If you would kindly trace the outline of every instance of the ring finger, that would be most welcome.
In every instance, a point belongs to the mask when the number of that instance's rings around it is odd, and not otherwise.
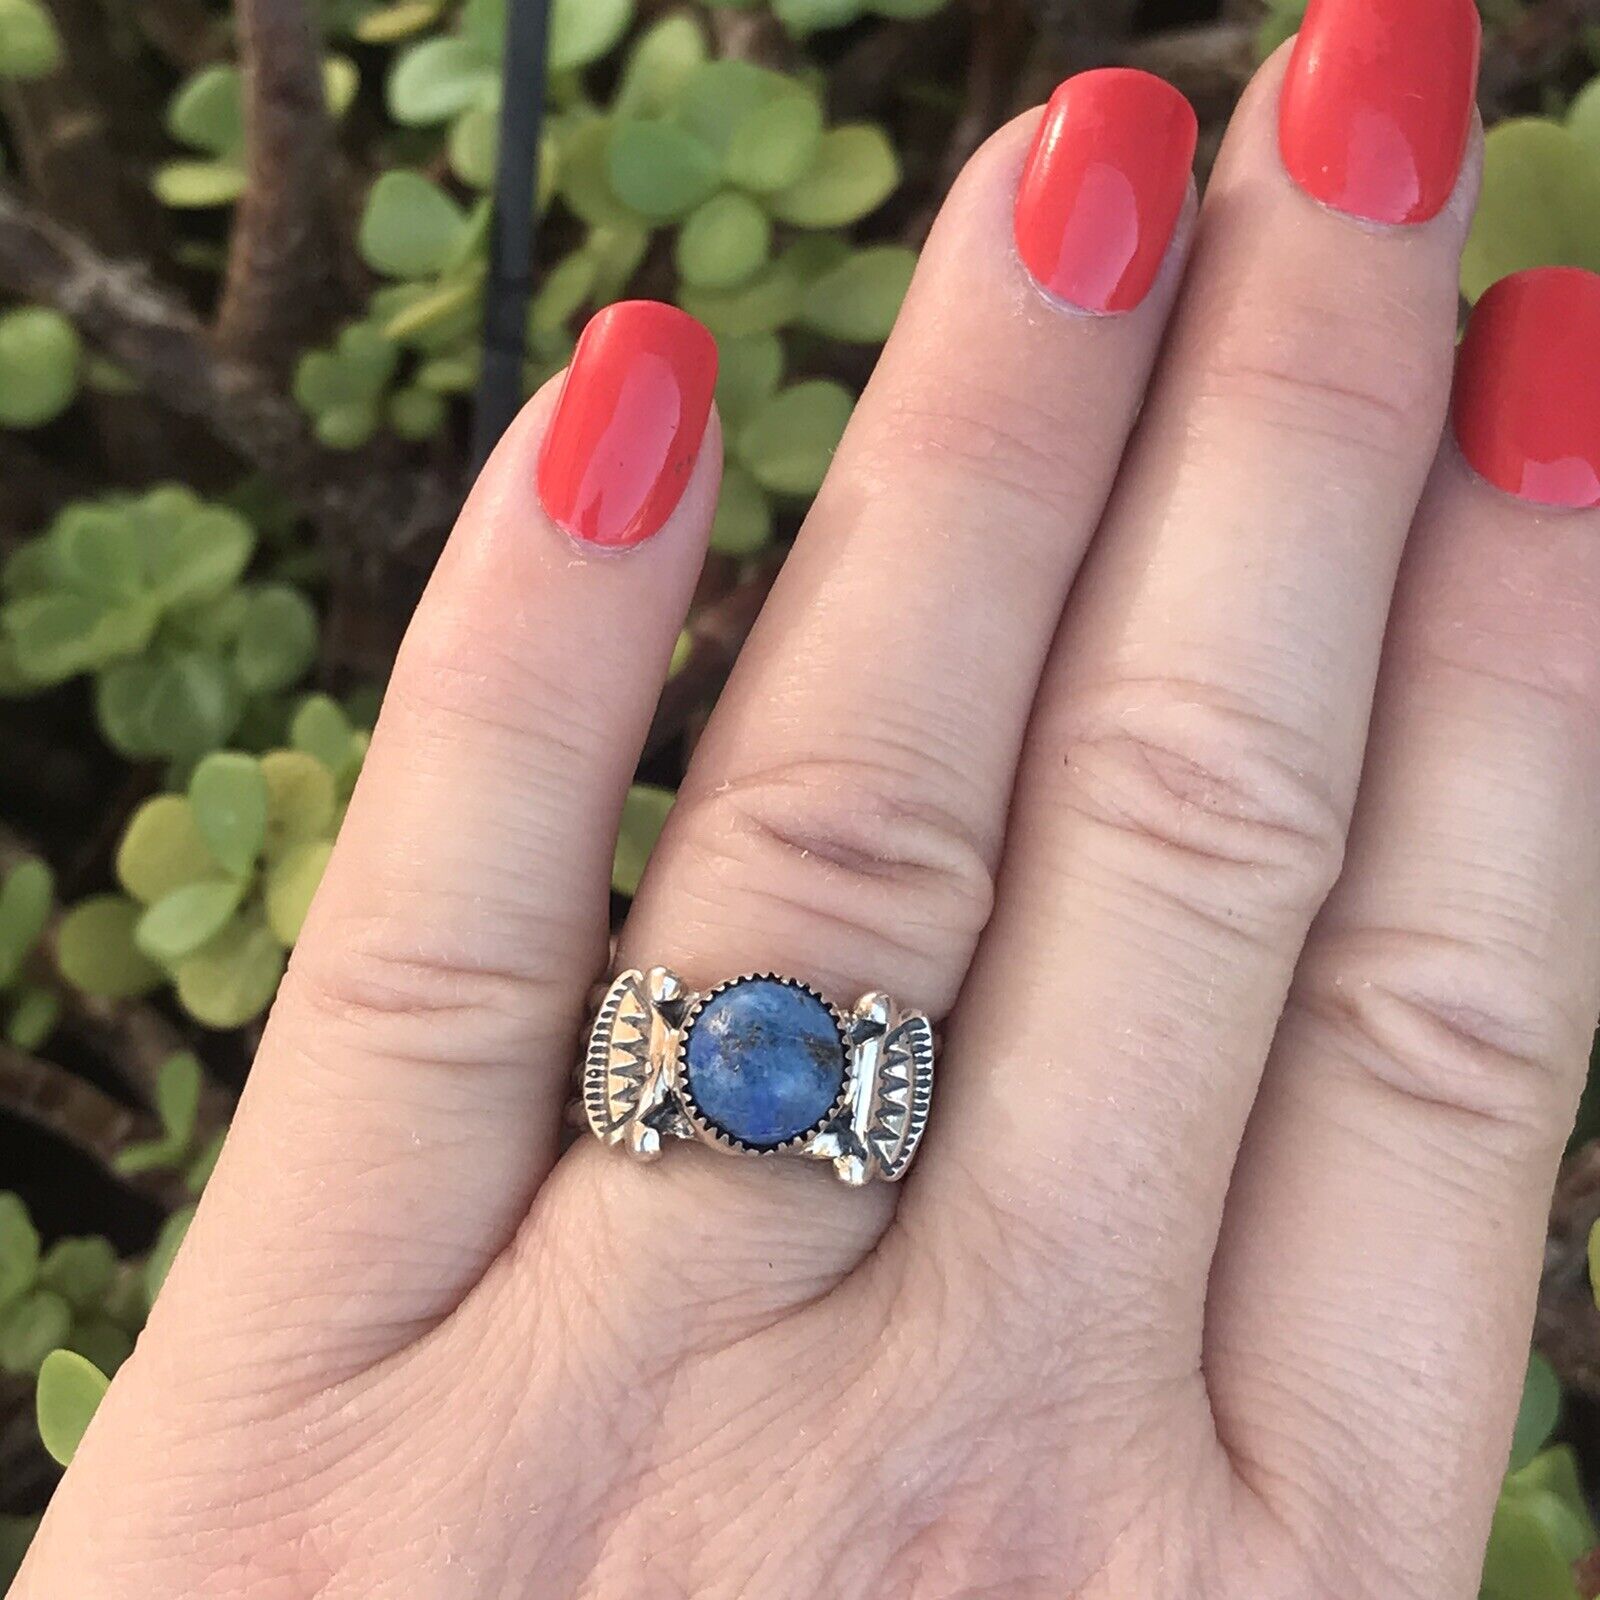
[[[846,1005],[871,988],[939,1017],[949,1009],[989,910],[1013,769],[1041,664],[1078,560],[1099,516],[1144,386],[1178,275],[1177,235],[1189,194],[1195,118],[1177,91],[1144,74],[1113,70],[1068,81],[1045,116],[1012,123],[979,152],[945,206],[888,349],[840,447],[828,479],[698,750],[622,938],[621,965],[669,965],[696,989],[753,970],[792,974]],[[755,1313],[816,1292],[857,1261],[885,1224],[892,1198],[884,1186],[846,1192],[825,1168],[792,1162],[754,1164],[683,1146],[646,1175],[587,1142],[559,1168],[534,1217],[591,1216],[593,1204],[560,1204],[571,1189],[594,1184],[625,1259],[657,1258],[665,1292],[698,1309],[728,1290]],[[634,1229],[681,1245],[646,1249]]]

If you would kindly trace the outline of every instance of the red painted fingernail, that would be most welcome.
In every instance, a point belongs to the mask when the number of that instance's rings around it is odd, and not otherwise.
[[[1139,70],[1112,68],[1084,72],[1061,83],[1048,104],[1026,163],[1015,203],[1014,228],[1019,256],[1035,280],[1052,295],[1094,312],[1122,312],[1137,306],[1149,291],[1168,247],[1188,189],[1197,133],[1195,113],[1183,95],[1160,79]]]
[[[631,547],[658,533],[678,503],[692,473],[706,429],[717,371],[716,341],[697,320],[670,305],[640,300],[615,303],[595,315],[582,332],[546,436],[538,467],[538,490],[548,515],[573,537],[607,547]]]
[[[1529,501],[1560,507],[1600,506],[1600,276],[1576,268],[1547,268],[1521,272],[1493,284],[1475,306],[1459,353],[1453,407],[1453,428],[1464,458],[1474,470],[1493,485]]]
[[[1421,223],[1439,213],[1455,187],[1470,131],[1477,77],[1481,27],[1474,0],[1310,0],[1280,94],[1279,145],[1287,171],[1304,190],[1332,209],[1389,225]]]

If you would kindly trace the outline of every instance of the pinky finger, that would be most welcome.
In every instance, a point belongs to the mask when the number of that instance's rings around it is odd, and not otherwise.
[[[1209,1307],[1207,1361],[1219,1430],[1243,1476],[1324,1576],[1327,1592],[1373,1600],[1474,1593],[1527,1347],[1550,1188],[1587,1062],[1600,974],[1600,277],[1559,272],[1508,279],[1481,302],[1463,350],[1454,415],[1460,450],[1446,446],[1419,514],[1398,593],[1345,873],[1308,942],[1231,1191]]]

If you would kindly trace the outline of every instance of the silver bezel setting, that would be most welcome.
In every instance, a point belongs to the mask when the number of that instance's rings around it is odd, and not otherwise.
[[[732,1153],[757,1157],[779,1156],[797,1153],[835,1120],[849,1102],[850,1081],[849,1019],[816,988],[798,979],[771,972],[751,972],[724,981],[696,995],[684,1016],[678,1032],[672,1079],[681,1105],[694,1131],[704,1142]],[[814,1123],[777,1145],[752,1145],[723,1129],[702,1110],[689,1085],[687,1055],[689,1039],[701,1014],[712,1001],[735,988],[754,982],[772,982],[798,991],[821,1003],[834,1023],[839,1047],[840,1090],[828,1108]]]

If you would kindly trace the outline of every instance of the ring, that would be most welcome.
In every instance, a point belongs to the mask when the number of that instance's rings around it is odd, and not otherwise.
[[[624,971],[610,983],[594,1017],[581,1067],[580,1103],[589,1128],[600,1141],[645,1162],[659,1157],[666,1138],[695,1139],[725,1152],[761,1157],[794,1156],[831,1162],[838,1179],[852,1186],[900,1179],[911,1164],[926,1125],[933,1087],[935,1040],[931,1021],[921,1012],[902,1010],[883,992],[866,993],[847,1014],[799,980],[770,973],[741,976],[697,993],[666,967]]]

